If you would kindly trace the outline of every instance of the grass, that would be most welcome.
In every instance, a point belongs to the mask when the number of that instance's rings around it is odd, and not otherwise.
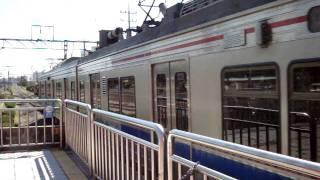
[[[10,119],[11,121],[11,125],[14,126],[18,126],[18,122],[17,124],[18,120],[17,121],[18,117],[19,119],[17,111],[4,111],[6,112],[2,112],[2,119],[3,127],[9,127],[10,125]],[[11,119],[10,117],[11,115]]]
[[[18,113],[19,115],[18,111],[14,110],[10,110],[10,108],[14,108],[16,107],[16,103],[12,102],[4,102],[6,103],[1,103],[0,106],[2,108],[7,108],[9,109],[1,112],[2,118],[2,125],[3,127],[7,127],[10,126],[10,120],[12,126],[17,126],[18,124],[18,120],[19,118]],[[13,97],[13,93],[11,89],[7,89],[6,91],[2,91],[0,94],[0,99],[12,99]]]

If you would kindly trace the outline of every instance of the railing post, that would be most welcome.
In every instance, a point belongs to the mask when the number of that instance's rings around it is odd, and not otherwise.
[[[168,135],[167,144],[167,166],[168,180],[172,180],[173,178],[173,174],[172,159],[171,160],[172,152],[172,135],[170,134]]]
[[[60,135],[60,148],[63,148],[63,121],[65,121],[65,119],[63,115],[64,113],[63,114],[64,108],[64,106],[61,100],[59,98],[57,101],[59,105],[60,111],[59,115],[59,119]]]
[[[93,132],[94,134],[93,125],[93,113],[90,105],[88,105],[87,108],[88,118],[87,125],[87,129],[88,147],[88,162],[91,176],[94,176],[94,163],[95,165],[94,159],[95,161],[94,154],[94,139]]]
[[[164,164],[165,158],[165,134],[163,129],[162,126],[158,125],[155,125],[158,127],[156,128],[155,129],[158,139],[159,148],[158,155],[158,165],[159,173],[158,178],[159,180],[163,180],[165,179],[164,175],[165,176]]]
[[[70,120],[67,119],[67,114],[66,110],[67,108],[67,104],[64,100],[63,105],[63,120],[65,124],[64,128],[65,138],[65,148],[69,147],[68,146],[68,140],[69,136],[68,133],[68,129],[66,128],[70,128],[68,126],[68,122],[66,122]]]

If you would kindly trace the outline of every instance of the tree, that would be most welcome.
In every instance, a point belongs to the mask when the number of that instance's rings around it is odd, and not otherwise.
[[[18,85],[21,86],[22,86],[26,87],[28,84],[27,77],[25,76],[21,76],[19,79]]]

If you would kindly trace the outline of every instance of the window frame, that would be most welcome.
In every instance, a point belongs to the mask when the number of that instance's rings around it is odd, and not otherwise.
[[[101,109],[102,108],[101,97],[101,84],[100,73],[94,73],[89,75],[90,83],[90,98],[91,106],[95,108]],[[93,90],[93,86],[95,86],[94,89],[97,91],[93,92]],[[96,101],[93,100],[96,99]],[[98,87],[99,84],[99,89]]]
[[[55,89],[56,93],[56,98],[60,99],[64,98],[62,96],[62,83],[60,81],[56,81],[55,84],[56,91]]]
[[[320,5],[316,5],[318,6],[311,7],[308,12],[307,15],[307,24],[309,32],[314,33],[320,33],[320,28],[319,31],[313,31],[311,27],[312,26],[311,21],[311,13],[313,9],[318,8],[320,9]]]
[[[120,82],[120,78],[118,77],[114,77],[112,78],[107,78],[107,90],[108,104],[107,102],[108,106],[108,111],[117,113],[121,114],[121,95],[120,91],[121,87],[119,86],[121,86]],[[117,112],[110,110],[110,91],[109,84],[109,80],[117,80],[118,82],[118,97],[119,101],[118,99],[119,105],[119,112]]]
[[[79,80],[79,101],[85,103],[86,101],[86,93],[85,88],[86,90],[85,85],[85,80]],[[82,94],[83,92],[83,96],[82,98]]]
[[[133,92],[134,90],[133,96],[134,94],[134,116],[132,117],[136,117],[136,111],[137,113],[136,106],[136,85],[135,76],[123,76],[125,77],[120,77],[119,79],[120,91],[119,93],[120,97],[119,101],[120,99],[120,112],[121,114],[129,116],[129,115],[123,113],[123,107],[122,109],[123,103],[122,99],[123,95],[123,89],[122,80],[126,79],[130,80],[128,79],[133,78],[134,85]]]
[[[51,90],[52,86],[51,88],[51,82],[50,81],[46,81],[46,98],[51,98],[52,96]]]
[[[46,86],[46,85],[44,81],[40,81],[40,97],[43,98],[46,96],[46,90],[45,92]]]
[[[224,107],[224,97],[226,97],[229,95],[225,96],[224,78],[226,70],[231,69],[238,69],[239,67],[239,71],[243,71],[243,69],[250,69],[254,68],[255,70],[260,69],[266,69],[262,67],[274,67],[276,79],[276,88],[274,91],[274,95],[271,94],[266,96],[260,96],[265,92],[257,92],[249,91],[249,93],[238,93],[242,96],[239,97],[252,97],[252,94],[259,97],[264,98],[278,99],[279,101],[279,118],[278,127],[279,131],[278,135],[277,140],[279,143],[277,145],[277,152],[281,153],[283,149],[282,146],[282,125],[281,120],[282,122],[281,115],[282,110],[281,107],[281,85],[280,81],[281,77],[280,69],[279,65],[275,62],[274,61],[270,61],[270,62],[257,63],[253,63],[236,65],[224,66],[221,71],[220,73],[221,99],[221,117],[222,124],[221,139],[225,140],[225,125],[224,118],[225,120]],[[233,97],[230,94],[229,97]],[[231,72],[233,71],[228,71]]]
[[[288,123],[287,121],[287,126],[288,132],[287,130],[288,140],[287,138],[288,144],[287,149],[289,156],[293,156],[291,154],[291,147],[290,124],[291,126],[290,119],[290,101],[299,100],[312,101],[316,99],[318,100],[316,101],[320,101],[320,98],[314,97],[316,96],[320,96],[320,93],[300,92],[295,93],[295,92],[290,90],[294,88],[294,85],[293,78],[290,76],[294,74],[293,72],[294,68],[299,67],[314,67],[314,64],[319,64],[319,68],[320,66],[320,57],[315,57],[317,58],[309,58],[292,60],[288,65],[287,70],[287,100],[288,110],[287,117]],[[306,98],[309,94],[310,96],[311,97],[307,98]],[[310,159],[312,158],[310,154]],[[309,64],[306,66],[304,65]]]
[[[75,81],[70,81],[70,99],[72,100],[76,100],[77,99],[76,96],[76,85]]]

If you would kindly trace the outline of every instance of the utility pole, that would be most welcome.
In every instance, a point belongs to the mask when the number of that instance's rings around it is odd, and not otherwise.
[[[132,36],[131,33],[131,22],[135,22],[137,21],[133,21],[131,18],[131,15],[137,14],[137,12],[132,12],[130,9],[130,4],[128,0],[128,9],[125,11],[120,11],[121,14],[127,14],[127,16],[128,28],[126,32],[127,34],[127,38]]]
[[[14,66],[2,66],[8,68],[7,77],[8,75],[7,79],[8,77],[7,83],[9,88],[10,78],[10,68]]]
[[[32,25],[31,28],[31,39],[33,39],[33,29],[37,27],[38,29],[39,27],[39,36],[41,35],[43,31],[43,29],[51,29],[52,39],[53,41],[54,39],[54,25],[49,25],[51,26],[45,25]],[[39,37],[38,38],[35,39],[42,39]]]

